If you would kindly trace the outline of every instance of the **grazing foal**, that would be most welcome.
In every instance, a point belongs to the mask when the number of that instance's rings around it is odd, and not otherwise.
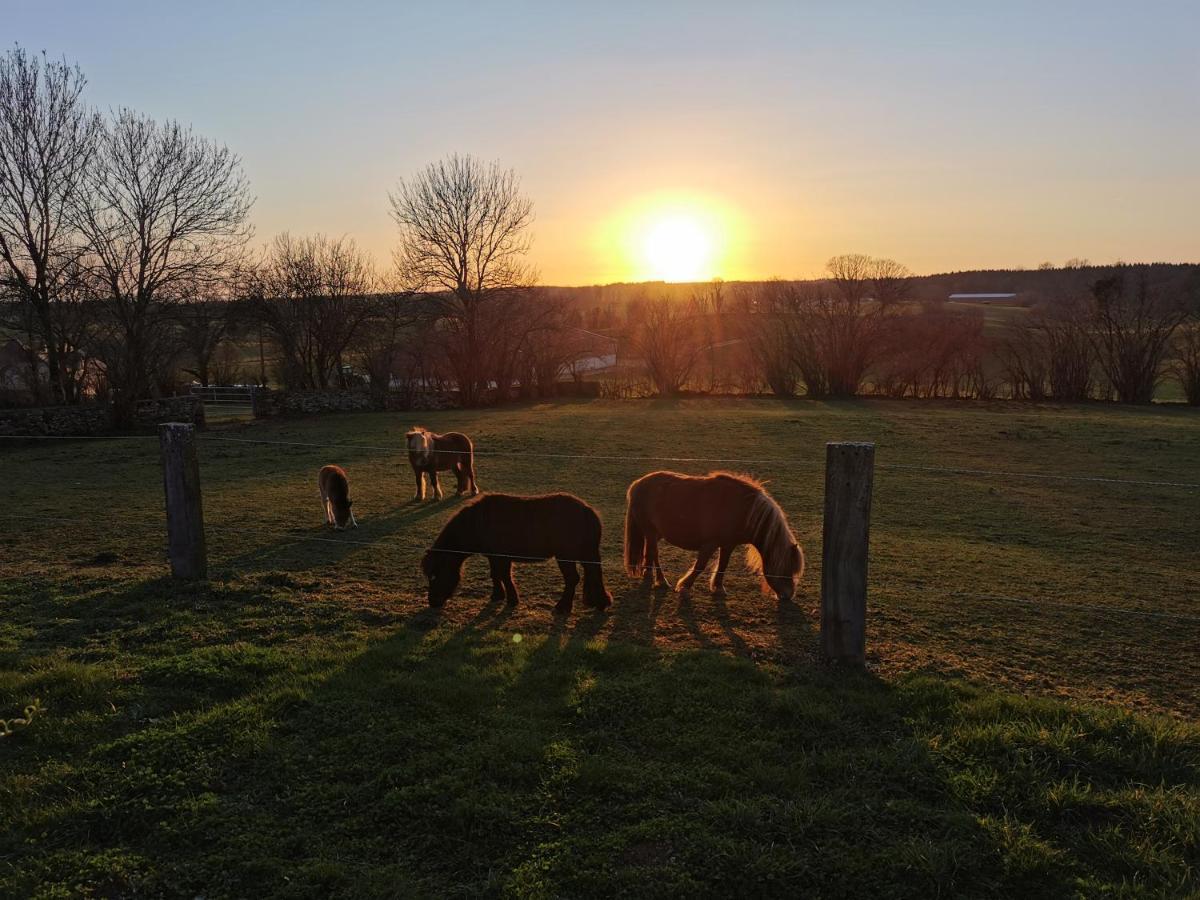
[[[436,434],[422,427],[416,427],[406,433],[406,438],[409,460],[415,474],[416,486],[415,500],[425,500],[425,475],[429,478],[432,495],[439,500],[443,495],[438,479],[438,471],[454,470],[457,480],[457,495],[469,492],[472,497],[479,493],[475,478],[472,441],[465,434],[454,432]]]
[[[661,470],[634,481],[628,489],[624,550],[626,569],[631,576],[653,580],[660,587],[668,586],[657,556],[659,539],[698,554],[694,565],[677,583],[677,590],[686,594],[716,551],[720,555],[711,583],[713,596],[724,596],[723,579],[735,547],[748,543],[747,560],[751,569],[762,577],[764,591],[772,589],[781,600],[790,600],[804,569],[804,554],[788,525],[784,513],[759,482],[746,476],[720,472],[695,477]]]
[[[333,526],[335,530],[343,530],[348,524],[359,527],[352,511],[352,502],[349,497],[349,483],[345,470],[335,465],[326,465],[319,470],[318,483],[327,525]]]
[[[583,598],[585,605],[602,611],[613,601],[603,582],[600,553],[601,521],[595,510],[582,500],[570,494],[558,493],[541,496],[527,497],[491,493],[469,503],[451,517],[420,564],[428,582],[428,602],[431,607],[441,607],[457,589],[466,557],[478,553],[488,557],[493,584],[492,601],[505,600],[510,608],[520,600],[512,575],[513,562],[537,562],[556,557],[565,585],[554,611],[569,614],[580,578],[576,563],[583,567]]]

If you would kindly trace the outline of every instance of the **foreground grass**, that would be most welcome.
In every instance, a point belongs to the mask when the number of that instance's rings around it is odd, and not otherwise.
[[[814,667],[763,665],[712,651],[666,651],[598,638],[604,616],[583,616],[535,636],[516,631],[501,606],[476,607],[461,622],[348,608],[286,585],[174,594],[160,583],[116,593],[101,590],[81,601],[50,595],[31,602],[66,621],[73,603],[86,602],[88,623],[61,627],[90,646],[90,653],[52,653],[0,682],[2,700],[39,696],[46,710],[2,744],[0,882],[10,896],[395,896],[500,893],[535,896],[728,894],[754,896],[929,896],[935,892],[982,895],[1167,895],[1200,889],[1200,731],[1185,723],[989,692],[940,679],[910,676],[892,682]]]
[[[464,590],[439,617],[424,609],[415,562],[456,501],[416,506],[398,445],[408,418],[348,415],[213,431],[200,447],[213,583],[184,589],[163,580],[161,486],[154,440],[26,443],[0,447],[11,481],[0,537],[0,719],[11,719],[36,698],[42,710],[0,740],[0,895],[21,896],[694,895],[1183,895],[1200,890],[1200,697],[1197,692],[1200,492],[1163,487],[949,475],[900,466],[1077,473],[1135,481],[1200,482],[1200,419],[1188,410],[693,401],[674,404],[564,404],[422,417],[434,429],[462,428],[477,438],[481,486],[515,491],[574,490],[601,509],[613,609],[557,621],[548,613],[558,577],[553,565],[519,568],[526,604],[512,613],[486,604],[485,567],[469,564]],[[616,571],[624,486],[656,465],[698,472],[721,465],[638,459],[678,455],[713,457],[767,479],[810,552],[806,589],[793,605],[768,601],[740,574],[727,601],[646,594]],[[878,442],[872,560],[869,674],[829,671],[814,661],[823,442],[843,438]],[[341,536],[321,531],[314,472],[325,461],[348,466],[362,528]],[[684,555],[670,553],[670,574],[681,572]]]

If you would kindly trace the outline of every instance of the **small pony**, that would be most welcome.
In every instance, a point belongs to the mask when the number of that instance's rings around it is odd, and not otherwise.
[[[349,497],[349,483],[345,470],[335,465],[326,465],[319,470],[318,485],[327,524],[338,530],[343,530],[348,524],[359,527],[352,510],[352,502]]]
[[[764,592],[772,589],[781,600],[791,600],[805,567],[804,553],[789,527],[784,512],[758,481],[746,476],[720,472],[696,477],[662,470],[633,481],[628,490],[624,542],[624,558],[627,574],[668,587],[658,557],[658,542],[661,538],[680,548],[698,552],[694,565],[675,585],[679,593],[686,594],[707,565],[713,553],[719,550],[718,564],[711,580],[713,596],[724,597],[724,576],[736,545],[749,544],[746,560],[751,570],[761,576]]]
[[[464,434],[455,432],[436,434],[422,427],[415,427],[405,434],[409,458],[416,480],[415,500],[420,501],[425,499],[424,475],[428,475],[433,495],[439,500],[444,496],[438,481],[438,471],[454,470],[457,478],[457,495],[469,492],[472,497],[479,493],[475,478],[472,441]]]
[[[520,599],[512,575],[513,562],[537,562],[556,557],[565,585],[554,611],[564,615],[572,610],[575,592],[580,580],[576,563],[583,564],[583,603],[601,611],[611,605],[612,597],[603,584],[600,551],[602,526],[598,513],[583,500],[565,493],[526,497],[504,494],[489,494],[467,504],[452,516],[422,560],[421,569],[428,581],[428,605],[439,608],[453,595],[460,582],[463,564],[468,556],[478,553],[487,557],[491,570],[493,603],[504,598],[510,608],[516,606]]]

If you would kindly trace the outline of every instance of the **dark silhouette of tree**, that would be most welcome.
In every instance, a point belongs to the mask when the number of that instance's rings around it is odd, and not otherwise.
[[[286,232],[276,237],[258,271],[257,314],[283,359],[280,374],[285,386],[312,390],[344,385],[343,368],[348,353],[360,338],[379,298],[371,297],[379,283],[371,259],[348,237],[332,239],[320,234],[297,239]]]
[[[1186,320],[1189,311],[1182,298],[1150,285],[1148,266],[1122,266],[1115,267],[1112,273],[1096,281],[1092,291],[1095,302],[1091,335],[1101,367],[1112,391],[1120,402],[1149,403],[1164,373],[1165,364],[1175,330]]]
[[[870,259],[868,269],[873,299],[882,307],[889,307],[907,302],[913,298],[913,276],[907,266],[890,259]]]
[[[1200,406],[1200,317],[1182,326],[1176,334],[1176,358],[1170,370],[1181,386],[1188,404],[1194,406]]]
[[[521,193],[517,174],[494,163],[486,165],[470,156],[454,156],[431,164],[411,179],[402,180],[390,197],[393,218],[400,230],[400,240],[394,258],[403,287],[414,292],[435,291],[444,295],[443,313],[448,322],[444,333],[457,344],[451,350],[451,360],[464,406],[476,405],[485,394],[488,378],[487,346],[492,336],[484,332],[483,318],[487,306],[530,290],[536,277],[527,260],[533,211],[532,202]]]
[[[117,422],[129,423],[136,401],[168,382],[170,370],[179,359],[178,310],[187,297],[216,295],[237,268],[251,232],[246,220],[252,202],[238,158],[230,150],[196,135],[174,121],[162,123],[123,109],[104,127],[90,175],[86,201],[77,214],[88,243],[91,277],[103,307],[100,348],[113,392]]]
[[[78,399],[74,381],[67,375],[73,356],[77,358],[83,325],[78,263],[83,247],[72,211],[87,200],[87,172],[95,151],[101,120],[81,101],[86,79],[78,67],[32,55],[17,46],[0,57],[0,294],[8,294],[18,302],[15,325],[27,334],[34,361],[31,370],[35,393],[39,377],[38,344],[45,352],[51,396],[59,403]]]
[[[642,319],[630,332],[630,343],[634,353],[641,358],[648,376],[659,396],[676,396],[682,391],[703,351],[704,344],[702,331],[698,326],[697,318],[683,305],[664,298],[659,298],[645,304]]]

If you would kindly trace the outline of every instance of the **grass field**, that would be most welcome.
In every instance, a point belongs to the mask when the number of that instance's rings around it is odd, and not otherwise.
[[[40,700],[31,722],[0,738],[0,893],[11,896],[734,895],[1176,896],[1200,889],[1200,489],[1139,482],[1200,483],[1200,415],[1182,408],[690,400],[565,403],[420,416],[430,428],[471,433],[484,490],[577,492],[602,512],[613,609],[556,620],[549,611],[560,580],[553,564],[517,568],[525,604],[513,612],[487,602],[486,566],[469,561],[463,589],[439,615],[425,608],[417,560],[458,500],[413,505],[411,473],[397,448],[412,417],[367,413],[216,428],[200,439],[212,582],[179,588],[166,581],[157,439],[0,442],[9,482],[0,533],[0,719]],[[624,489],[634,477],[660,467],[696,472],[723,466],[767,479],[808,552],[809,570],[796,601],[782,606],[739,572],[722,602],[698,588],[690,600],[643,592],[618,567]],[[824,442],[841,439],[877,441],[867,673],[828,670],[815,659]],[[337,535],[323,531],[314,475],[328,461],[348,468],[360,529]],[[932,471],[923,467],[1118,479],[1121,483]],[[668,575],[682,573],[685,555],[667,550]],[[639,457],[707,457],[721,462],[673,462]]]

